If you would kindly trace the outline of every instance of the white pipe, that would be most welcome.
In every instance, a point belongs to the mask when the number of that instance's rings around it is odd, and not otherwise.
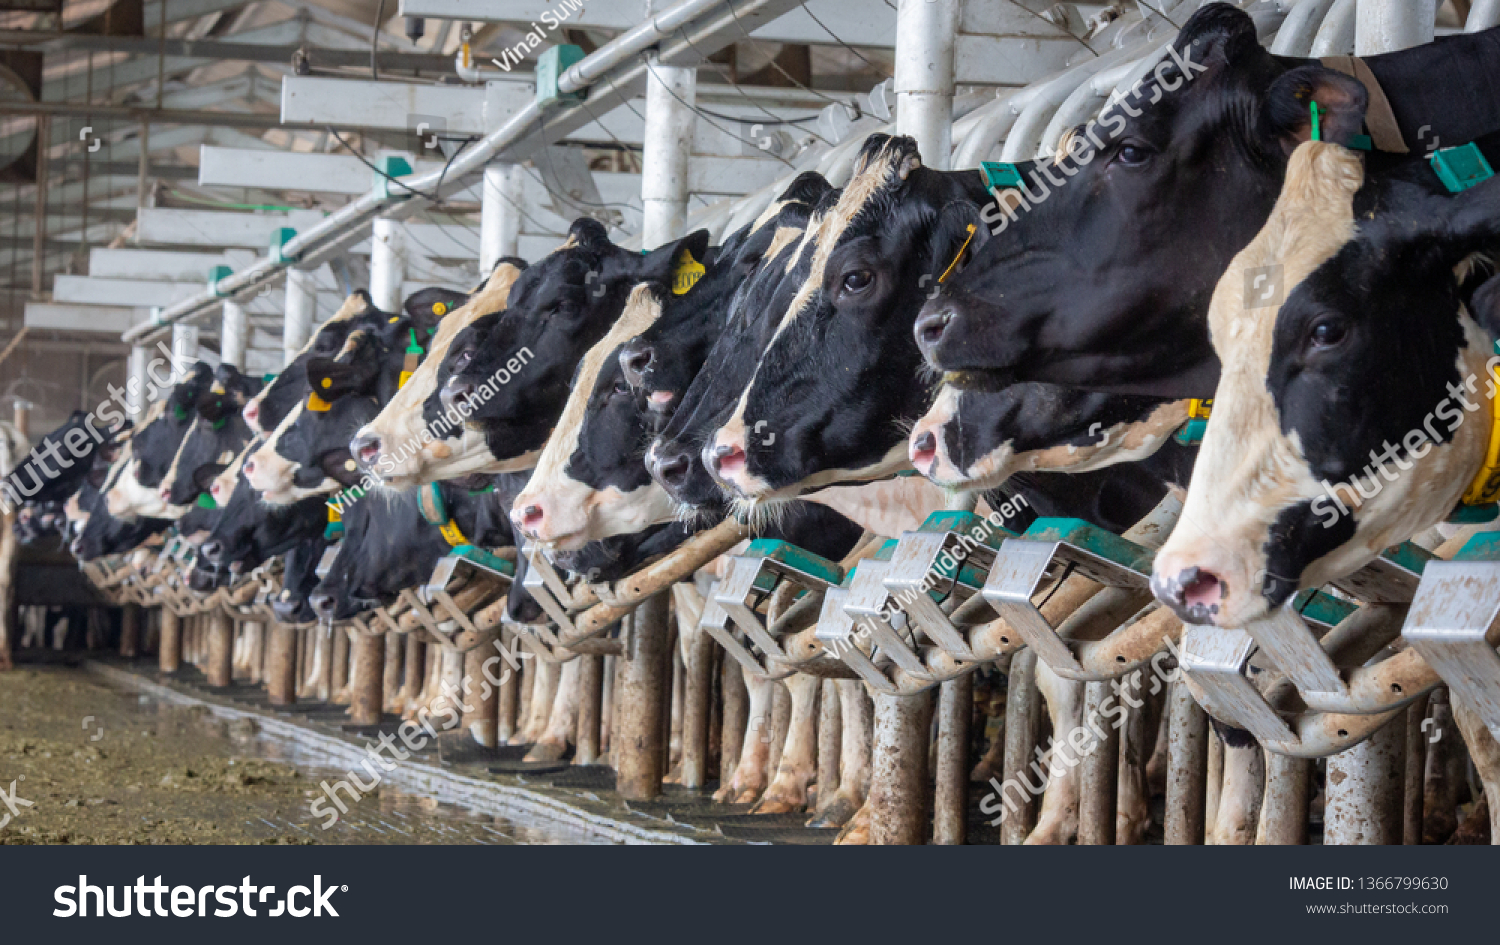
[[[1320,26],[1336,0],[1303,0],[1290,11],[1270,49],[1274,55],[1304,58],[1308,57]]]
[[[1318,58],[1351,54],[1354,50],[1355,40],[1357,0],[1337,0],[1323,20],[1309,52],[1310,58]]]
[[[247,312],[243,304],[227,299],[223,304],[220,337],[220,362],[243,370],[245,365],[246,350],[248,346],[250,325]]]
[[[642,248],[651,249],[684,235],[688,206],[689,165],[697,116],[693,108],[696,89],[696,69],[662,66],[654,54],[647,61],[648,74],[642,160],[641,191],[643,207]]]
[[[171,347],[174,363],[178,364],[198,362],[199,336],[199,330],[197,325],[174,325],[172,329],[172,342]],[[181,373],[173,371],[173,383],[180,382],[185,376]]]
[[[1361,56],[1392,52],[1431,42],[1434,38],[1437,0],[1359,0],[1357,8],[1355,54]]]
[[[310,337],[316,308],[316,281],[313,273],[302,269],[294,268],[288,270],[285,291],[285,312],[282,341],[284,364],[290,364],[305,345]]]
[[[135,394],[128,397],[129,414],[138,425],[146,410],[145,393],[150,382],[146,372],[148,361],[148,348],[138,345],[131,348],[128,365],[129,378],[135,380]],[[131,387],[127,381],[127,394]]]
[[[1500,25],[1500,0],[1473,0],[1465,27],[1465,32],[1474,33]]]
[[[1096,74],[1119,61],[1124,55],[1123,51],[1115,50],[1105,56],[1090,60],[1046,83],[1022,110],[1005,141],[1001,156],[1001,162],[1014,163],[1030,160],[1036,157],[1043,143],[1042,136],[1053,115],[1080,85],[1088,82]]]
[[[484,170],[481,198],[480,250],[479,266],[482,278],[490,273],[500,258],[518,255],[519,239],[521,228],[521,205],[523,198],[521,170],[517,164],[493,164]]]
[[[947,170],[951,161],[954,87],[954,54],[958,15],[956,3],[932,3],[925,0],[899,0],[895,60],[896,125],[899,133],[915,138],[924,164],[937,170]]]
[[[400,312],[403,300],[401,290],[405,277],[407,249],[405,227],[398,221],[382,217],[375,219],[371,244],[370,281],[370,293],[374,305],[383,311],[394,313]]]

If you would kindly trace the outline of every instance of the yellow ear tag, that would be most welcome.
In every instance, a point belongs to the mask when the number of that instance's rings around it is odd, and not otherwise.
[[[324,377],[319,385],[326,390],[331,388],[332,382],[331,378]]]
[[[677,267],[673,273],[671,290],[674,295],[682,295],[687,293],[706,272],[706,267],[696,261],[688,250],[684,249],[679,258]]]
[[[326,412],[331,410],[331,404],[320,397],[316,392],[311,392],[309,396],[306,407],[309,411],[316,412]]]
[[[443,316],[448,312],[448,308],[446,304],[442,302],[438,302],[433,305],[432,310],[434,314],[439,317]]]
[[[398,389],[403,388],[414,372],[403,370],[400,374],[398,380]]]
[[[330,523],[342,522],[341,511],[333,505],[325,503],[328,511],[327,514],[329,524]]]
[[[456,547],[470,543],[462,533],[459,527],[454,519],[449,519],[447,523],[440,527],[440,532],[450,545]]]
[[[400,320],[400,316],[395,316],[388,319],[388,324],[394,324]]]

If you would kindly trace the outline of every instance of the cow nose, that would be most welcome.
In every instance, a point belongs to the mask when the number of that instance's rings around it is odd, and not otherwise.
[[[633,388],[639,388],[642,384],[645,373],[650,369],[654,360],[654,347],[647,345],[636,347],[628,347],[621,351],[620,362],[626,382]]]
[[[159,491],[159,497],[164,501],[170,501],[171,489],[169,486],[164,486]]]
[[[712,448],[711,461],[712,467],[719,476],[731,476],[743,471],[746,463],[746,456],[743,448],[736,444],[720,444]]]
[[[309,597],[309,603],[320,618],[327,619],[333,616],[336,605],[336,598],[331,592],[315,590]]]
[[[218,540],[210,539],[203,542],[199,548],[199,552],[205,559],[214,564],[219,564],[223,549],[222,543]]]
[[[1170,608],[1186,623],[1198,625],[1213,625],[1220,608],[1220,603],[1228,593],[1228,585],[1217,575],[1205,569],[1194,566],[1183,569],[1174,577],[1154,573],[1150,582],[1153,594],[1164,604]]]
[[[381,453],[381,440],[379,436],[374,434],[362,434],[354,438],[349,445],[350,451],[360,463],[367,466],[374,463]]]
[[[256,462],[252,459],[247,459],[243,466],[243,472],[245,476],[249,477],[254,475],[256,468]],[[214,489],[218,489],[216,485]]]
[[[680,488],[685,485],[690,471],[691,461],[688,455],[680,452],[664,457],[654,451],[647,459],[648,472],[665,486],[674,489]]]
[[[446,409],[450,411],[455,410],[457,404],[471,401],[475,388],[474,383],[457,376],[453,376],[445,383],[440,393],[440,399]]]
[[[944,333],[954,317],[954,313],[944,306],[918,317],[914,330],[918,344],[924,354],[929,354],[941,341]]]
[[[513,512],[512,517],[516,524],[528,537],[536,538],[545,520],[545,510],[540,504],[530,504],[521,509]]]
[[[913,464],[919,471],[927,469],[936,461],[937,441],[935,434],[929,430],[924,430],[914,436],[910,446],[910,458]]]
[[[242,418],[254,429],[259,429],[257,422],[260,410],[260,406],[259,402],[251,402],[244,407],[242,411]]]

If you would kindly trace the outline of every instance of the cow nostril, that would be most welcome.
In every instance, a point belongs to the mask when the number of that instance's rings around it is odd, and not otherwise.
[[[379,457],[381,450],[381,441],[379,437],[374,435],[364,435],[355,438],[351,445],[351,451],[361,464],[370,465]]]
[[[690,459],[685,455],[679,454],[657,465],[657,475],[665,484],[675,487],[680,487],[686,482],[690,469]]]
[[[322,616],[331,616],[335,606],[335,600],[333,595],[323,592],[314,592],[309,598],[309,602],[315,611]]]
[[[222,550],[222,546],[219,541],[210,539],[202,543],[199,549],[204,558],[213,563],[218,564]]]
[[[466,403],[471,401],[475,390],[475,385],[458,377],[452,377],[443,387],[440,392],[440,398],[446,409],[453,410],[459,403]]]
[[[722,475],[732,475],[744,470],[746,459],[744,450],[736,445],[722,445],[715,448],[713,456],[714,468]]]
[[[643,347],[622,353],[621,360],[621,366],[627,382],[633,386],[639,386],[647,370],[649,370],[654,359],[654,349],[650,347]]]
[[[925,467],[934,462],[936,458],[937,440],[935,435],[931,430],[921,432],[912,441],[911,458],[914,464],[920,468]]]
[[[917,322],[916,329],[917,337],[920,345],[927,348],[935,347],[941,340],[944,333],[954,316],[951,311],[945,310],[921,317]]]
[[[246,476],[253,476],[256,469],[256,463],[252,460],[247,460],[243,467],[243,471]]]
[[[1227,591],[1227,586],[1213,573],[1203,569],[1189,568],[1180,577],[1182,600],[1185,606],[1192,608],[1203,608],[1211,612],[1216,609],[1219,602]]]
[[[541,506],[533,504],[525,507],[523,511],[522,522],[523,530],[533,537],[544,521],[544,511]]]

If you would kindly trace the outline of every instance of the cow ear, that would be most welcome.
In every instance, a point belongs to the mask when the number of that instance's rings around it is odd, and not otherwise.
[[[674,274],[683,264],[700,263],[706,255],[709,242],[708,230],[698,230],[686,237],[663,245],[644,256],[635,279],[639,281],[670,285]],[[691,261],[685,257],[684,253],[691,255]]]
[[[346,488],[357,485],[361,480],[361,473],[350,452],[346,447],[323,454],[319,461],[319,465],[323,474]]]
[[[943,208],[933,226],[926,272],[931,275],[925,284],[930,286],[950,279],[964,268],[990,236],[989,228],[982,221],[979,209],[965,202],[950,204]]]
[[[372,369],[372,358],[357,358],[349,365],[337,359],[323,358],[311,358],[306,365],[307,378],[312,393],[326,403],[349,394],[364,393],[378,373]]]
[[[1267,94],[1263,109],[1263,126],[1267,134],[1281,145],[1283,152],[1288,155],[1301,143],[1312,140],[1312,107],[1315,102],[1319,109],[1320,139],[1348,147],[1361,132],[1368,103],[1368,93],[1364,85],[1356,79],[1319,65],[1306,65],[1285,73],[1274,82]]]
[[[602,223],[590,217],[581,217],[576,219],[569,229],[569,241],[595,252],[607,252],[613,245],[608,236],[608,231]]]
[[[419,330],[434,328],[448,314],[461,306],[469,300],[470,296],[459,291],[434,287],[419,291],[407,298],[403,304],[403,311]]]

